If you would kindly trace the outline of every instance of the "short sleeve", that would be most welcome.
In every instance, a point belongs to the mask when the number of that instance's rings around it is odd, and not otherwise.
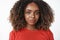
[[[15,31],[11,31],[9,35],[9,40],[15,40]]]
[[[54,40],[53,34],[50,29],[49,29],[47,33],[48,33],[49,40]]]

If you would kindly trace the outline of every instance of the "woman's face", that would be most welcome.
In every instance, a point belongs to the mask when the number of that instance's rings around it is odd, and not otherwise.
[[[39,17],[39,9],[37,5],[33,2],[29,4],[28,4],[25,9],[24,14],[25,19],[27,23],[27,24],[32,25],[33,25],[38,21]]]

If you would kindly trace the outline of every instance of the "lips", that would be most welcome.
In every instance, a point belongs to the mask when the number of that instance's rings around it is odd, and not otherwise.
[[[34,23],[36,21],[34,20],[30,20],[30,22]]]

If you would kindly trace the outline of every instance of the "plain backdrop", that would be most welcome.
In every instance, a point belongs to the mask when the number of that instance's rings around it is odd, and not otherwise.
[[[17,0],[0,0],[0,40],[9,40],[9,33],[10,33],[12,29],[11,22],[10,24],[9,19],[10,11],[16,1],[19,1]],[[43,0],[46,2],[50,5],[53,10],[54,14],[54,19],[55,19],[50,28],[53,33],[54,37],[55,40],[60,40],[60,0]]]

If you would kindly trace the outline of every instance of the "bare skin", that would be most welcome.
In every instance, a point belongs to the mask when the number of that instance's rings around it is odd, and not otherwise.
[[[26,6],[25,13],[24,12],[25,19],[27,23],[26,28],[30,30],[36,30],[35,27],[35,22],[36,24],[39,18],[39,9],[37,5],[33,2],[31,3]]]

